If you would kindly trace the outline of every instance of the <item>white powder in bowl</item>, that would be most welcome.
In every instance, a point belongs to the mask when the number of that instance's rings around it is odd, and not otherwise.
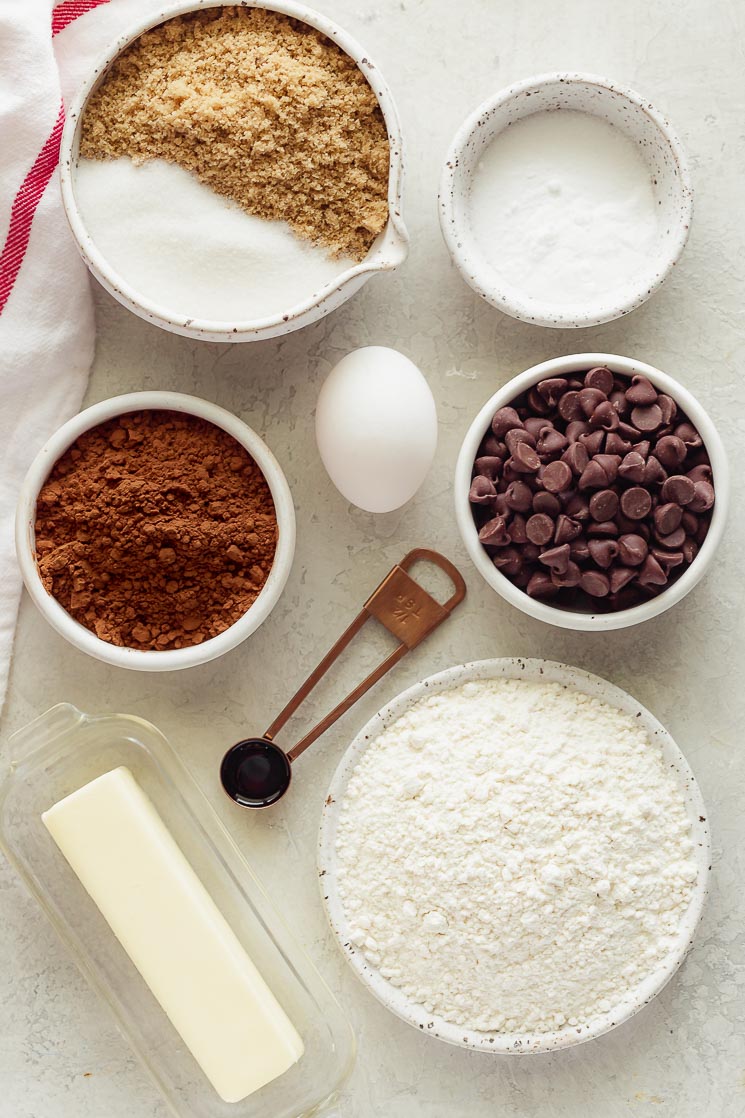
[[[567,1025],[580,1026],[606,1012],[656,968],[673,947],[698,874],[682,792],[664,762],[660,746],[648,738],[638,719],[573,689],[551,683],[499,680],[471,682],[419,700],[369,745],[350,778],[340,813],[337,834],[338,887],[353,942],[382,976],[430,1013],[473,1030],[510,1033],[551,1032]]]
[[[556,305],[592,303],[609,298],[650,269],[660,233],[651,175],[637,145],[619,129],[591,114],[567,110],[542,111],[519,120],[497,135],[483,152],[474,176],[469,204],[472,235],[483,257],[501,277],[528,297]]]
[[[235,203],[213,192],[186,169],[156,158],[137,166],[131,159],[81,160],[76,170],[75,195],[86,229],[111,268],[138,293],[175,317],[191,317],[229,324],[282,314],[311,297],[356,263],[350,259],[335,257],[295,235],[286,223],[265,220],[247,213]]]

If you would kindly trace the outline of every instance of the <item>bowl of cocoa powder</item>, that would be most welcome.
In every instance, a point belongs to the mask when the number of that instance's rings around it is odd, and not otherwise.
[[[402,163],[401,129],[391,93],[366,51],[331,21],[294,0],[222,2],[182,0],[150,12],[106,50],[68,111],[61,144],[60,173],[64,208],[79,250],[94,275],[113,296],[141,317],[176,333],[209,340],[246,341],[282,335],[324,316],[351,296],[375,273],[391,271],[405,260],[409,241],[401,213]]]
[[[709,570],[724,530],[729,499],[729,469],[721,438],[703,406],[678,381],[650,365],[618,355],[587,352],[546,361],[514,377],[486,402],[467,432],[455,470],[455,504],[457,523],[469,555],[487,583],[501,596],[528,615],[558,627],[593,632],[624,628],[654,618],[682,600]]]
[[[265,620],[280,597],[293,562],[296,524],[291,494],[281,468],[263,440],[236,416],[206,401],[178,393],[142,392],[113,398],[90,407],[62,426],[39,452],[24,480],[16,517],[16,551],[27,592],[53,628],[77,648],[105,662],[139,670],[162,671],[189,667],[214,659],[243,641]]]

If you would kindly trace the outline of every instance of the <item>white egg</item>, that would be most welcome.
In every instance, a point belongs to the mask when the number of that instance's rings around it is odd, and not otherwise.
[[[432,393],[420,370],[404,355],[388,347],[370,346],[348,353],[331,371],[321,389],[316,410],[316,439],[322,461],[333,483],[346,499],[366,511],[381,513],[397,509],[411,499],[424,481],[433,460],[437,444],[437,415]]]

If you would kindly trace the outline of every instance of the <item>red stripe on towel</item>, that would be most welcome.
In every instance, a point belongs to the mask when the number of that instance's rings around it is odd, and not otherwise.
[[[89,11],[110,0],[64,0],[54,10],[52,16],[52,36],[56,35],[77,18]]]
[[[58,164],[61,136],[64,123],[64,107],[61,103],[53,129],[19,188],[12,205],[8,232],[0,256],[0,315],[3,310],[12,291],[23,261],[29,240],[31,227],[37,206]],[[81,15],[110,0],[64,0],[52,13],[52,36],[56,35]]]
[[[3,309],[12,290],[23,260],[30,236],[31,225],[37,206],[58,163],[61,137],[64,120],[64,109],[61,104],[58,115],[52,131],[24,180],[13,202],[8,233],[0,257],[0,314]]]

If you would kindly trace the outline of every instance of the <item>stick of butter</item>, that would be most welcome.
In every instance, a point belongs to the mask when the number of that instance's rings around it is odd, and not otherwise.
[[[119,767],[101,776],[57,803],[41,816],[45,826],[220,1097],[227,1102],[238,1102],[285,1072],[303,1055],[304,1046],[301,1038],[151,803],[127,767]]]

